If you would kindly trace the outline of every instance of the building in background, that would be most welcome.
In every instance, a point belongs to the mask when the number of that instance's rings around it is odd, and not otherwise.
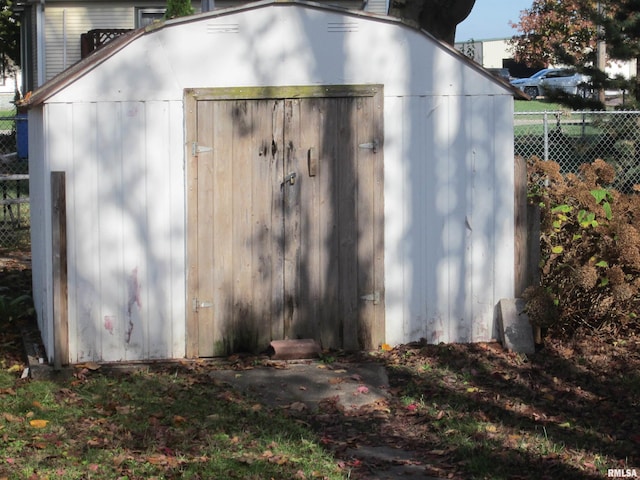
[[[538,68],[531,68],[515,61],[512,48],[509,43],[512,38],[499,38],[495,39],[471,40],[464,42],[456,42],[455,48],[487,69],[500,69],[505,68],[509,70],[510,76],[518,78],[525,78],[530,76],[540,69]],[[609,61],[606,70],[607,74],[611,77],[620,75],[627,79],[634,77],[636,73],[636,61]],[[551,65],[548,67],[558,67],[561,65]]]

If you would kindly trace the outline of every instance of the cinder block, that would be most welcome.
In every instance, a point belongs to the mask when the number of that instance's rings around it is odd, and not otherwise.
[[[518,353],[531,354],[535,353],[535,349],[532,326],[525,311],[526,303],[524,299],[518,298],[513,299],[500,299],[498,307],[498,324],[501,342],[504,348]]]

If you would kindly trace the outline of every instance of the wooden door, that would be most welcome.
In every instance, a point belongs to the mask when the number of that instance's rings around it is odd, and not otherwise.
[[[216,356],[238,351],[261,351],[274,339],[315,338],[326,348],[362,349],[376,347],[384,337],[383,256],[381,110],[376,95],[346,95],[336,96],[313,96],[300,98],[196,99],[191,102],[193,117],[187,121],[187,134],[193,137],[189,167],[189,258],[187,343],[189,356]]]

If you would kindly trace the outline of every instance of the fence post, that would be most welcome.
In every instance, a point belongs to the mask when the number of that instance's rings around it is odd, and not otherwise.
[[[64,172],[51,172],[51,188],[52,240],[53,304],[54,368],[58,370],[69,363],[69,346],[67,266],[66,214],[66,184]]]
[[[544,150],[544,160],[547,161],[549,160],[549,147],[548,124],[548,112],[545,111],[543,115],[543,122]]]

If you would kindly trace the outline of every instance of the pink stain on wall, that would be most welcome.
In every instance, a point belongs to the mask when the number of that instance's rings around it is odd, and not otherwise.
[[[115,324],[115,317],[109,315],[105,315],[104,318],[104,328],[112,335],[113,335],[113,331]]]

